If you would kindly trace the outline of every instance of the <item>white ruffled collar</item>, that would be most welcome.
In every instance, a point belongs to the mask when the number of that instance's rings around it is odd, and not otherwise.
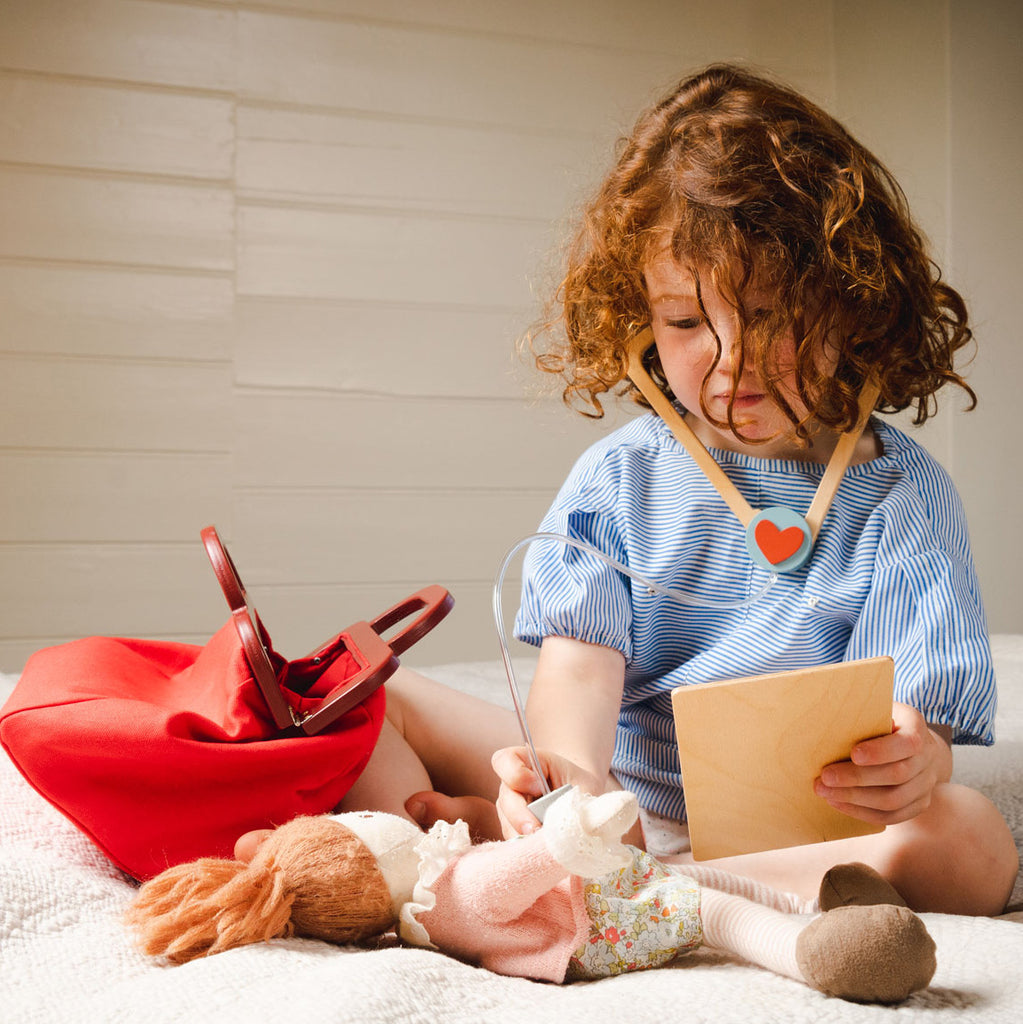
[[[401,939],[413,945],[434,948],[426,929],[416,918],[434,908],[437,899],[431,888],[443,873],[452,859],[464,853],[472,846],[467,823],[461,819],[453,823],[438,821],[415,846],[415,851],[418,856],[418,878],[414,886],[411,899],[402,906],[399,915],[398,933]]]

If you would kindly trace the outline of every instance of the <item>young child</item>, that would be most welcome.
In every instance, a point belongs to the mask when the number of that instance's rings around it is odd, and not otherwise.
[[[627,376],[629,342],[648,326],[656,343],[648,370],[750,506],[807,510],[840,436],[857,425],[859,395],[871,381],[879,387],[876,411],[915,409],[917,424],[933,413],[936,391],[951,383],[974,395],[953,367],[953,357],[970,339],[962,298],[940,280],[891,174],[831,117],[790,89],[738,68],[716,65],[684,82],[640,119],[582,220],[550,324],[564,337],[538,356],[540,368],[564,377],[566,401],[582,398],[588,415],[602,416],[601,396],[614,392],[643,402]],[[982,795],[951,783],[951,743],[990,744],[996,694],[985,620],[959,497],[939,464],[902,432],[874,417],[860,436],[807,564],[784,575],[759,599],[734,609],[684,607],[646,589],[591,556],[553,542],[534,543],[528,558],[517,634],[541,649],[528,703],[530,726],[551,786],[570,782],[596,793],[618,784],[638,795],[647,845],[659,834],[662,854],[685,851],[684,798],[669,693],[681,685],[881,655],[895,659],[893,734],[857,745],[850,761],[828,766],[815,783],[817,794],[853,817],[889,826],[880,835],[723,860],[719,866],[809,898],[831,864],[861,860],[879,871],[915,909],[991,915],[1003,909],[1019,866],[1015,846],[1000,813]],[[713,605],[750,600],[770,577],[747,553],[744,528],[703,471],[658,416],[641,416],[592,446],[576,464],[540,528],[589,542],[646,577]],[[389,687],[394,724],[380,751],[411,745],[437,791],[494,797],[485,775],[489,751],[501,784],[498,809],[508,834],[536,827],[527,802],[542,791],[509,718],[405,676]],[[420,793],[407,806],[421,822],[465,809]]]

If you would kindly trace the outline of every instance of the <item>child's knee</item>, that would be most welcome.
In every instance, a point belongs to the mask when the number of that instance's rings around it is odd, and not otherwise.
[[[914,909],[981,916],[995,915],[1002,912],[1011,894],[1019,867],[1018,851],[1010,829],[996,806],[980,792],[958,784],[950,783],[936,787],[930,808],[914,819],[891,830],[891,876],[897,877],[896,886]]]
[[[976,865],[974,869],[981,883],[985,906],[975,913],[986,915],[994,915],[1002,913],[1011,895],[1020,867],[1019,852],[1013,835],[1004,817],[995,805],[979,791],[962,786],[950,786],[957,816],[952,818],[951,825],[963,847],[959,856],[969,859]]]

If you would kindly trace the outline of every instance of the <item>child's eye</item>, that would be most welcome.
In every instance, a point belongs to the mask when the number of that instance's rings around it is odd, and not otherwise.
[[[690,317],[678,319],[669,319],[665,321],[666,327],[673,328],[684,330],[690,330],[699,327],[703,322],[702,318],[698,317]]]

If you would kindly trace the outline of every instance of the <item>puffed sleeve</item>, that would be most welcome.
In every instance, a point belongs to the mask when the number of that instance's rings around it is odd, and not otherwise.
[[[936,548],[876,568],[868,597],[851,636],[846,657],[850,659],[888,654],[895,661],[895,699],[918,709],[930,723],[951,726],[955,743],[990,745],[994,740],[996,687],[985,616],[972,562]]]
[[[626,576],[588,552],[551,539],[541,539],[532,543],[525,558],[522,597],[514,634],[521,640],[536,645],[549,635],[564,636],[616,649],[630,659],[632,616],[630,581]],[[620,487],[615,459],[604,450],[598,449],[583,454],[540,526],[540,531],[560,534],[591,545],[619,563],[627,564],[628,555],[618,507]]]

